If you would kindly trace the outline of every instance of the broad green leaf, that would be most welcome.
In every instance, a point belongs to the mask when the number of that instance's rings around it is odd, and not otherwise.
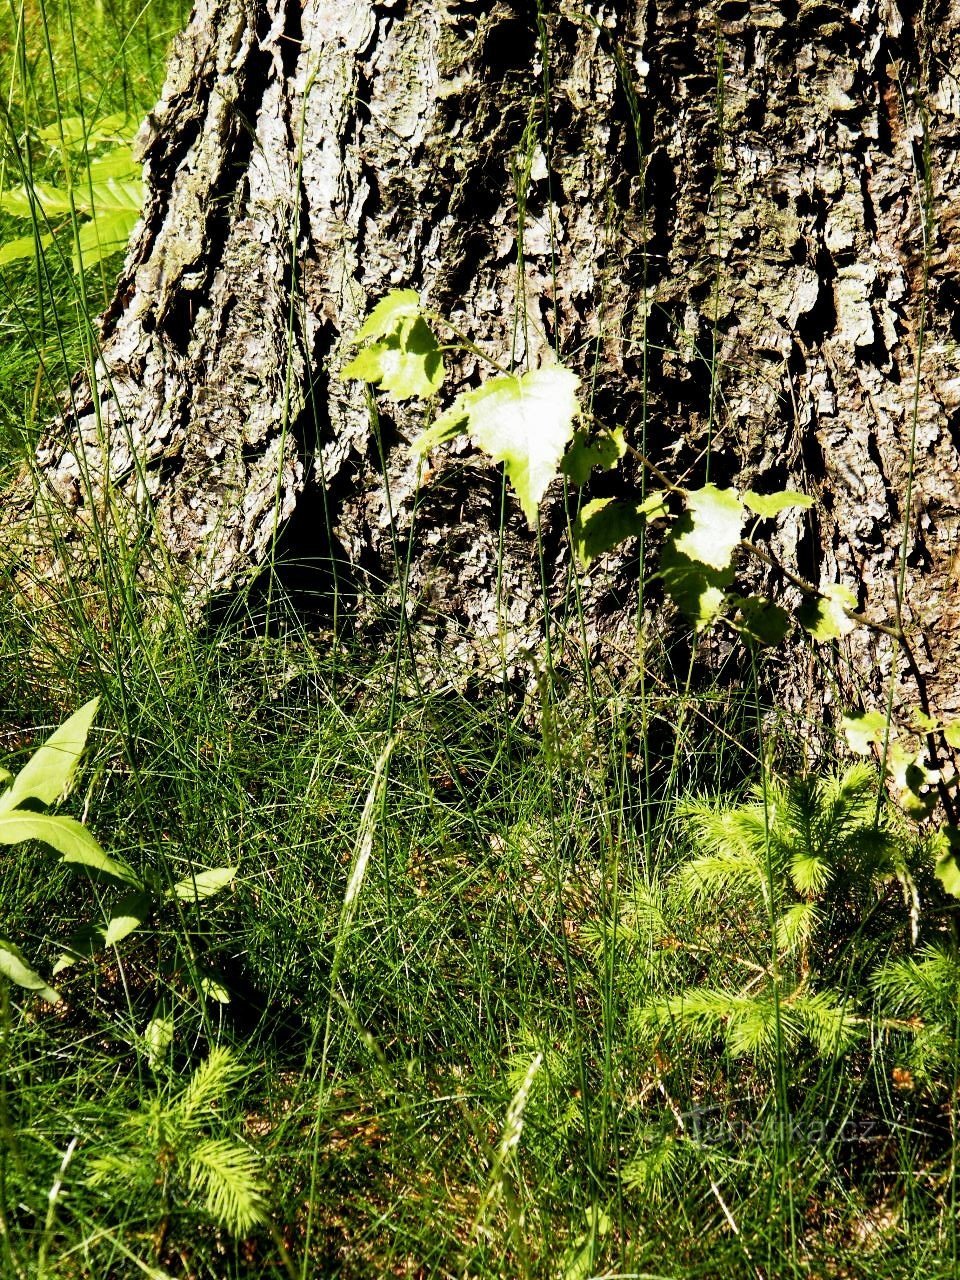
[[[943,886],[946,892],[955,897],[960,898],[960,828],[946,824],[938,833],[934,847],[937,855],[934,874]]]
[[[583,568],[588,568],[593,561],[623,541],[641,534],[648,521],[668,514],[661,493],[655,493],[643,501],[633,503],[612,498],[592,500],[582,507],[573,525],[572,531],[574,551]]]
[[[626,453],[626,441],[621,427],[592,438],[586,432],[576,431],[571,445],[561,461],[561,470],[577,487],[586,484],[591,471],[596,467],[606,470],[611,470]]]
[[[135,135],[139,122],[121,111],[91,122],[77,116],[63,118],[38,131],[37,137],[47,145],[56,147],[61,145],[61,140],[69,148],[76,149],[82,146],[91,147],[106,141],[121,142]]]
[[[104,948],[104,926],[87,922],[74,931],[63,943],[64,948],[53,968],[53,976],[76,964],[79,960],[91,958]]]
[[[411,449],[415,456],[424,456],[439,445],[467,430],[471,412],[480,401],[492,392],[496,394],[498,379],[491,379],[477,388],[460,393],[449,408],[436,417],[430,427],[418,435],[411,444]]]
[[[763,518],[774,517],[784,510],[792,508],[807,509],[813,505],[814,499],[810,496],[794,491],[787,490],[766,495],[760,494],[753,491],[745,491],[742,496],[744,504],[757,515]]]
[[[755,595],[741,599],[739,603],[739,616],[733,623],[745,637],[761,645],[775,646],[781,644],[789,631],[791,623],[790,615],[781,607],[764,597]]]
[[[50,234],[44,234],[39,237],[31,234],[7,242],[0,246],[0,267],[5,266],[9,263],[34,257],[38,251],[42,252],[52,244],[54,237]]]
[[[74,246],[72,258],[73,269],[76,274],[97,264],[108,256],[126,249],[131,233],[139,218],[139,207],[135,209],[121,209],[109,211],[99,208],[95,216],[80,228]]]
[[[887,732],[887,720],[882,712],[876,710],[860,715],[842,717],[841,725],[851,750],[862,755],[869,755],[871,746],[884,742]],[[893,737],[892,727],[889,736]]]
[[[944,723],[943,728],[944,737],[948,745],[952,748],[956,749],[960,748],[960,720],[951,720]]]
[[[475,444],[496,462],[502,462],[531,528],[536,524],[538,506],[549,484],[557,475],[563,454],[573,435],[573,421],[580,408],[576,394],[580,379],[573,372],[559,365],[549,365],[519,376],[505,375],[489,380],[484,395],[471,402],[468,428]]]
[[[676,527],[673,538],[677,552],[689,559],[721,572],[725,571],[731,562],[733,552],[740,541],[746,511],[735,490],[722,490],[710,483],[700,489],[687,491],[687,515]]]
[[[402,322],[410,317],[419,315],[420,301],[417,293],[412,289],[393,290],[375,306],[352,340],[355,345],[366,340],[380,338],[392,333],[400,327]]]
[[[22,988],[36,993],[49,1003],[55,1003],[61,1000],[59,993],[48,985],[29,965],[19,948],[5,939],[0,939],[0,974]]]
[[[184,901],[196,901],[212,897],[226,887],[233,881],[238,868],[233,866],[214,868],[199,872],[196,876],[183,879],[173,886],[172,892],[175,897]]]
[[[716,570],[699,561],[693,560],[678,550],[675,539],[671,536],[664,545],[658,575],[662,580],[668,595],[698,630],[714,621],[723,609],[726,598],[726,589],[733,580],[733,567],[728,565],[724,570]],[[678,523],[678,528],[690,519],[686,513]]]
[[[133,181],[139,185],[141,172],[141,167],[134,157],[131,146],[123,145],[112,149],[103,156],[91,160],[81,174],[78,181],[81,188],[88,183],[92,184],[95,188],[109,179],[121,179]]]
[[[103,935],[104,946],[114,946],[144,924],[151,911],[152,905],[151,895],[143,890],[137,890],[125,895],[111,906],[107,923]]]
[[[12,772],[4,767],[0,766],[0,785],[6,784],[12,781],[14,776]]]
[[[71,214],[75,208],[81,210],[77,192],[74,197],[75,203],[71,204],[70,194],[68,190],[49,183],[36,182],[28,189],[22,185],[0,193],[0,210],[18,218],[33,218],[36,210],[43,217],[50,218]]]
[[[29,840],[37,840],[57,850],[65,863],[76,863],[120,881],[139,886],[138,878],[131,868],[107,855],[87,828],[72,818],[18,809],[0,815],[0,845],[10,845]]]
[[[173,1016],[169,1015],[159,1015],[152,1018],[145,1028],[143,1038],[149,1065],[154,1069],[160,1065],[165,1057],[173,1041],[175,1028]]]
[[[99,705],[99,699],[94,698],[75,713],[38,748],[16,776],[10,789],[0,797],[0,815],[18,806],[25,800],[34,799],[47,806],[52,805],[68,791]]]
[[[363,349],[343,370],[343,377],[379,384],[382,390],[400,400],[418,397],[427,400],[437,393],[443,382],[445,375],[441,350],[434,335],[423,319],[418,316],[412,320],[404,322],[397,331]]]
[[[833,584],[822,594],[806,602],[797,610],[796,617],[802,627],[815,639],[823,642],[842,638],[855,629],[855,624],[849,616],[849,611],[857,609],[857,600],[851,589],[839,584]]]

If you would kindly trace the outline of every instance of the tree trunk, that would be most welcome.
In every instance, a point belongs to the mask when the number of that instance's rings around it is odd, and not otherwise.
[[[675,479],[803,489],[818,498],[812,513],[783,515],[770,539],[778,555],[816,583],[847,582],[873,618],[896,619],[902,542],[906,552],[903,621],[937,709],[960,712],[960,659],[953,642],[960,610],[956,550],[960,528],[960,160],[960,4],[955,0],[608,0],[572,8],[510,0],[201,0],[173,54],[164,94],[139,139],[150,193],[113,302],[104,317],[97,377],[74,388],[73,407],[40,444],[38,505],[78,538],[84,522],[117,523],[128,546],[140,546],[144,581],[161,561],[173,562],[195,601],[235,588],[270,557],[278,542],[338,564],[338,588],[398,600],[398,567],[414,515],[416,473],[405,444],[418,427],[418,410],[382,402],[377,426],[359,384],[339,380],[348,340],[370,305],[393,287],[409,285],[492,355],[530,362],[554,343],[593,391],[593,406]],[[543,596],[536,542],[496,471],[462,444],[436,451],[417,505],[406,609],[420,631],[468,668],[517,660],[540,641]],[[589,640],[607,653],[635,654],[636,564],[610,554],[583,581]],[[564,507],[558,484],[542,508],[542,542],[549,595],[569,599]],[[892,668],[887,638],[861,631],[844,642],[855,677],[873,685]],[[794,660],[782,674],[784,696],[809,697]],[[461,361],[447,390],[477,378],[476,361]]]

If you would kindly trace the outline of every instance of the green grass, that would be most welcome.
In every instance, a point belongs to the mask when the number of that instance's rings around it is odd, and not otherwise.
[[[545,676],[539,698],[422,685],[408,646],[377,652],[304,627],[277,587],[270,599],[271,625],[243,609],[199,632],[172,615],[148,631],[128,604],[124,566],[111,565],[117,594],[54,602],[41,591],[0,590],[0,757],[14,769],[66,714],[96,694],[102,705],[70,813],[84,817],[108,851],[171,882],[209,866],[239,865],[232,888],[205,904],[169,904],[117,948],[58,977],[66,1002],[53,1008],[12,990],[0,1013],[0,1275],[50,1277],[336,1275],[587,1277],[945,1277],[957,1274],[954,1138],[958,1034],[953,920],[918,843],[903,836],[903,886],[914,877],[926,905],[918,941],[939,952],[914,953],[902,883],[887,873],[828,895],[822,932],[782,961],[770,928],[795,889],[765,838],[758,855],[778,911],[719,876],[714,897],[685,893],[682,869],[704,850],[681,802],[696,793],[730,814],[762,772],[798,773],[798,739],[758,699],[682,663],[676,679],[653,652],[631,679],[612,685],[576,661]],[[59,117],[145,111],[156,94],[166,40],[185,15],[175,3],[106,6],[80,17],[64,3],[36,12],[21,43],[8,11],[6,164],[21,164],[30,136]],[[82,284],[56,254],[6,270],[0,300],[0,456],[16,468],[90,345],[88,321],[109,282],[96,267]],[[732,1005],[774,985],[789,960],[785,1002],[811,974],[863,1020],[844,1053],[820,1052],[776,1026],[770,1054],[739,1054],[725,1022],[705,1031],[683,1015],[697,991],[727,988]],[[104,887],[61,866],[39,845],[7,849],[0,885],[0,925],[48,975],[65,937],[105,901]],[[241,1144],[263,1186],[268,1220],[235,1234],[219,1223],[188,1169],[194,1135],[176,1130],[177,1100],[218,1045],[240,1065],[203,1114],[202,1139]],[[157,1016],[174,1018],[172,1047],[152,1062],[145,1032]],[[927,955],[934,967],[877,978],[886,957],[908,964]],[[56,158],[37,151],[38,177],[57,178]],[[204,993],[211,976],[231,995],[227,1004]]]

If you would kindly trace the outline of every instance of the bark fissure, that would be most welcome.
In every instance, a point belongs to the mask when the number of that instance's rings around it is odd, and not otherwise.
[[[849,581],[873,616],[893,616],[902,520],[911,520],[905,625],[914,632],[932,704],[960,712],[954,641],[960,610],[955,548],[960,532],[960,214],[960,3],[939,4],[935,54],[927,6],[875,0],[840,5],[743,0],[602,0],[582,19],[545,6],[545,40],[533,4],[344,3],[332,0],[202,0],[171,62],[166,88],[142,141],[151,197],[102,332],[101,403],[78,383],[77,408],[42,441],[38,469],[58,504],[83,520],[104,496],[127,503],[129,521],[178,560],[198,600],[239,584],[269,556],[278,529],[302,499],[314,513],[294,527],[342,559],[342,575],[384,583],[383,602],[396,606],[395,539],[410,533],[417,475],[404,447],[423,411],[383,403],[381,460],[363,392],[339,380],[348,340],[370,303],[396,285],[412,285],[490,353],[534,363],[553,342],[597,390],[596,411],[646,441],[656,465],[695,484],[707,465],[717,481],[801,486],[819,499],[813,515],[785,514],[770,534],[774,549],[820,583]],[[436,646],[465,669],[522,662],[543,634],[535,547],[510,497],[501,545],[501,484],[461,441],[431,457],[417,520],[407,608]],[[583,584],[591,647],[614,656],[632,651],[636,565],[613,555],[594,565]],[[570,567],[560,536],[565,517],[555,493],[542,511],[550,587],[563,602]],[[852,667],[876,683],[894,663],[888,639],[859,633],[847,642]],[[466,357],[451,371],[450,391],[477,381],[478,362]],[[901,509],[914,438],[912,509]],[[549,48],[549,101],[544,101],[543,44]]]

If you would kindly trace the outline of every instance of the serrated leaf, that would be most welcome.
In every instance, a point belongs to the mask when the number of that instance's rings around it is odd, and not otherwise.
[[[796,616],[799,623],[814,639],[824,642],[842,638],[854,630],[856,625],[849,616],[849,611],[857,609],[857,599],[850,589],[839,584],[833,584],[822,594],[804,603],[797,611]]]
[[[18,218],[33,218],[36,210],[42,217],[51,218],[72,213],[74,208],[69,191],[52,183],[33,182],[30,187],[19,186],[0,193],[0,210]]]
[[[943,886],[946,892],[955,897],[960,898],[960,829],[951,825],[945,825],[937,834],[936,850],[937,856],[934,873]]]
[[[136,134],[138,122],[123,112],[118,112],[91,122],[77,116],[65,117],[39,130],[36,137],[49,146],[60,146],[61,142],[69,148],[91,147],[106,141],[122,141]]]
[[[792,508],[807,509],[813,505],[814,499],[810,496],[794,491],[787,490],[766,495],[750,491],[743,492],[742,498],[745,505],[753,512],[762,518],[771,518],[783,511]]]
[[[436,417],[431,426],[419,434],[411,444],[411,450],[415,456],[424,456],[440,444],[467,430],[472,409],[492,391],[496,392],[497,378],[483,383],[480,387],[460,393],[449,408]]]
[[[30,758],[16,776],[9,790],[0,797],[0,814],[13,809],[29,799],[48,806],[53,804],[68,792],[99,704],[99,699],[95,698],[82,707],[60,726]]]
[[[535,526],[539,504],[550,482],[556,477],[565,450],[573,435],[573,422],[580,409],[577,394],[579,377],[560,365],[548,365],[520,376],[504,375],[490,380],[483,389],[484,394],[470,401],[468,429],[475,444],[496,462],[501,462],[531,527]]]
[[[743,635],[761,645],[774,646],[781,644],[789,631],[791,623],[790,615],[781,607],[762,596],[751,596],[739,600],[739,615],[734,624]]]
[[[574,485],[581,486],[586,484],[591,471],[596,467],[606,470],[611,470],[626,453],[626,442],[622,428],[617,428],[592,438],[585,432],[575,432],[572,444],[561,461],[561,470]]]
[[[139,886],[139,879],[131,868],[107,855],[87,828],[72,818],[18,809],[0,815],[0,845],[11,845],[30,840],[36,840],[53,848],[61,854],[63,862],[80,864],[119,881]]]
[[[658,575],[664,583],[666,592],[695,628],[700,629],[712,623],[723,609],[726,598],[726,589],[733,580],[733,567],[728,565],[724,570],[716,570],[681,553],[677,548],[675,538],[670,537],[664,545]],[[690,518],[686,513],[677,524],[678,529]]]
[[[140,184],[141,167],[134,157],[132,147],[128,145],[122,145],[114,148],[102,156],[91,160],[82,172],[78,185],[91,184],[96,187],[110,179],[122,179]]]
[[[214,896],[229,885],[233,881],[238,868],[234,866],[214,868],[199,872],[194,876],[183,879],[174,885],[172,889],[173,895],[180,900],[194,902]]]
[[[575,519],[572,529],[574,551],[583,568],[588,568],[593,561],[625,540],[639,535],[644,531],[647,521],[668,514],[661,493],[655,493],[642,502],[632,503],[617,499],[596,499],[584,505]]]
[[[843,716],[841,725],[851,750],[862,755],[869,755],[871,746],[883,742],[887,733],[887,720],[883,713],[875,710],[858,716]],[[894,733],[891,728],[891,738]]]
[[[96,265],[108,256],[126,249],[131,233],[139,218],[139,205],[135,208],[124,208],[112,210],[98,209],[95,215],[80,228],[75,241],[72,258],[73,271],[77,274]]]
[[[439,391],[445,376],[441,350],[431,330],[419,316],[405,323],[397,331],[363,349],[343,370],[343,377],[378,384],[382,390],[400,400],[416,397],[428,400]]]
[[[38,237],[33,234],[19,237],[0,246],[0,268],[12,262],[23,260],[35,256],[38,252],[42,252],[52,244],[54,237],[50,234],[44,234]]]
[[[31,967],[18,947],[4,939],[0,939],[0,974],[22,988],[36,993],[49,1003],[55,1003],[61,1000],[60,994],[46,983]]]
[[[142,889],[125,895],[111,906],[103,938],[104,946],[115,946],[124,938],[142,926],[150,914],[152,906],[152,899],[150,894]]]
[[[676,527],[673,538],[676,550],[688,559],[722,572],[730,566],[733,552],[739,543],[746,512],[734,489],[724,490],[708,483],[700,489],[688,491],[686,497],[687,515]]]
[[[420,301],[417,293],[409,288],[392,291],[377,303],[352,340],[355,344],[371,339],[381,338],[397,330],[405,319],[418,315],[420,310]]]

